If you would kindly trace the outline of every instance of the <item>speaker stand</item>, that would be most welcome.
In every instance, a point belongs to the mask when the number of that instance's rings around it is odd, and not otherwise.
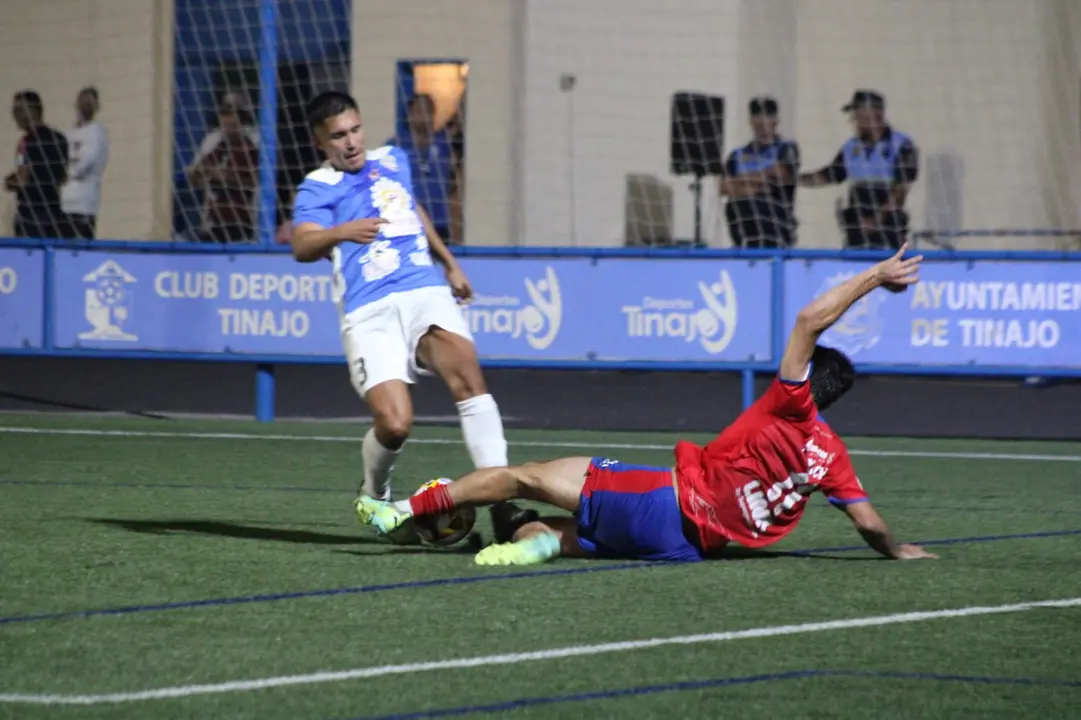
[[[703,175],[696,172],[694,179],[689,187],[692,191],[694,195],[694,248],[704,248],[705,244],[702,238],[702,181]]]

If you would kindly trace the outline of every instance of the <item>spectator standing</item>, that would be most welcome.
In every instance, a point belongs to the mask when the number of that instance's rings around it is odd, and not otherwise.
[[[188,178],[193,186],[203,191],[204,203],[201,226],[195,235],[197,240],[205,242],[240,242],[253,240],[255,233],[255,206],[259,161],[258,131],[254,126],[246,98],[237,93],[227,93],[218,107],[218,127],[206,136],[193,163],[188,169]]]
[[[794,208],[797,177],[800,165],[799,148],[796,142],[782,137],[777,133],[779,106],[773,97],[757,97],[749,102],[749,111],[753,141],[729,154],[725,166],[725,175],[720,184],[721,195],[728,198],[725,213],[733,243],[738,247],[789,247],[796,240]]]
[[[456,164],[451,136],[446,129],[435,130],[435,102],[429,94],[419,94],[410,99],[408,107],[408,133],[403,137],[392,138],[387,142],[401,148],[409,158],[416,199],[429,215],[435,228],[441,237],[451,242],[458,242],[450,233],[452,219],[451,200],[456,194]]]
[[[918,175],[918,150],[910,137],[892,127],[885,119],[885,97],[875,90],[856,90],[851,101],[841,109],[849,113],[857,134],[844,144],[830,165],[817,171],[800,175],[800,185],[807,187],[819,187],[849,181],[849,206],[841,211],[841,223],[845,233],[847,246],[853,248],[899,248],[907,236],[909,217],[904,207],[910,189]]]
[[[96,221],[100,206],[102,179],[107,165],[109,153],[109,139],[106,127],[95,119],[100,107],[99,92],[93,87],[86,87],[79,92],[76,102],[76,125],[68,132],[69,152],[68,180],[61,190],[61,202],[74,238],[93,239],[96,235]]]
[[[5,189],[16,194],[17,202],[14,231],[17,237],[40,238],[68,238],[72,236],[71,229],[64,215],[61,204],[61,187],[65,180],[68,163],[68,142],[63,134],[45,124],[43,104],[40,95],[31,89],[15,93],[12,111],[13,119],[24,134],[19,142],[16,157],[16,169],[5,177]]]

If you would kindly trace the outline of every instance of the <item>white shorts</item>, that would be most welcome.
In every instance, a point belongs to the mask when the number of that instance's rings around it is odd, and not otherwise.
[[[392,294],[359,308],[344,316],[341,329],[343,345],[353,386],[362,398],[374,386],[392,379],[414,384],[419,376],[433,374],[418,366],[416,355],[420,339],[434,326],[473,341],[466,319],[448,286],[432,286]]]

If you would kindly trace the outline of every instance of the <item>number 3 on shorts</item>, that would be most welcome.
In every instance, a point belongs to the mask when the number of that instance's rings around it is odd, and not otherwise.
[[[356,359],[353,363],[353,369],[356,385],[358,388],[363,387],[366,381],[366,372],[365,361],[363,357]]]

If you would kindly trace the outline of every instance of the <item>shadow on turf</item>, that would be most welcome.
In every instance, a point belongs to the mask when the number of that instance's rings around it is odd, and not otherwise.
[[[344,545],[371,544],[377,542],[376,538],[357,535],[346,535],[248,525],[212,520],[145,520],[98,518],[84,518],[87,522],[119,528],[132,532],[147,534],[163,534],[180,533],[199,534],[233,538],[315,545]]]
[[[313,545],[364,545],[377,546],[377,552],[364,552],[353,550],[342,550],[337,552],[368,557],[374,554],[425,554],[433,552],[450,552],[471,553],[479,551],[482,540],[475,532],[468,542],[456,547],[442,549],[426,546],[396,546],[373,536],[332,534],[301,530],[293,530],[226,522],[214,520],[146,520],[103,518],[82,518],[86,521],[138,533],[159,535],[176,533],[208,535],[222,537]]]

